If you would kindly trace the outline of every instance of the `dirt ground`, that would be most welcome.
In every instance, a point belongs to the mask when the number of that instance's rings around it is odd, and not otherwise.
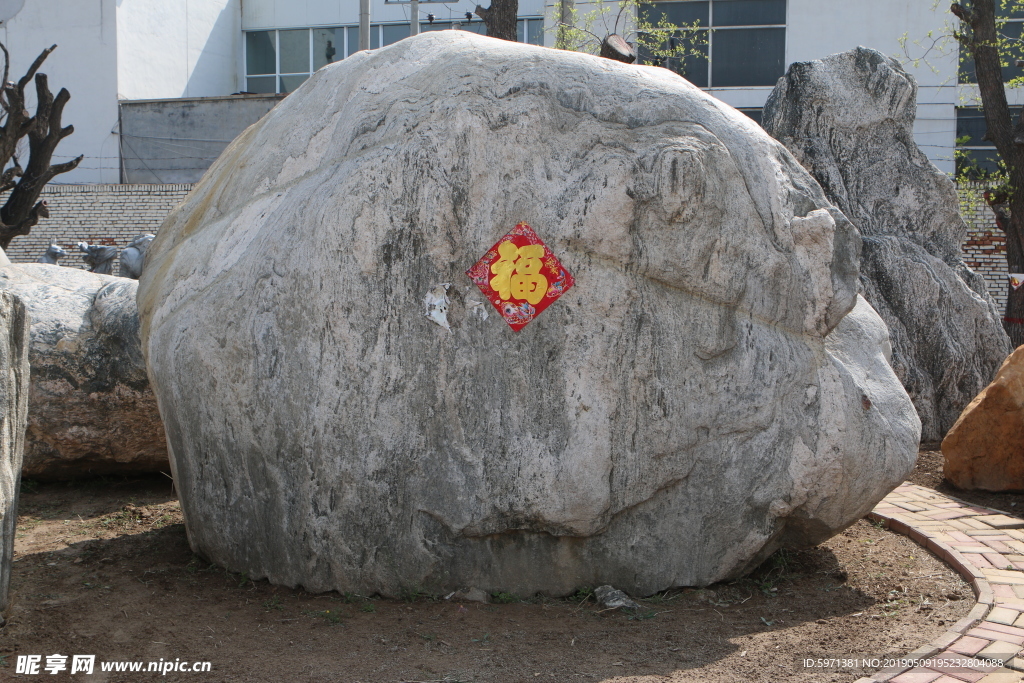
[[[699,590],[677,589],[644,601],[638,614],[599,610],[585,586],[572,600],[500,594],[492,604],[461,602],[441,596],[411,595],[404,602],[352,595],[306,593],[231,574],[194,556],[188,546],[179,508],[167,476],[52,484],[24,482],[12,575],[13,606],[0,633],[0,680],[96,681],[335,681],[368,683],[569,681],[662,682],[854,681],[871,668],[804,666],[805,658],[881,658],[905,654],[939,634],[969,611],[973,604],[971,588],[942,563],[908,539],[863,521],[821,546],[806,551],[777,553],[748,578]],[[941,482],[941,455],[924,451],[912,480],[973,501],[1011,511],[1024,507],[1024,495],[970,496]],[[103,662],[162,662],[210,662],[209,672],[101,672]],[[93,676],[45,673],[46,655],[77,655],[96,655]],[[17,655],[41,655],[40,675],[18,675]]]

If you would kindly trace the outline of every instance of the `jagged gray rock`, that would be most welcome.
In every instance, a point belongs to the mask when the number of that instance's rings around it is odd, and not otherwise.
[[[0,625],[9,603],[9,591],[14,545],[26,421],[29,373],[28,356],[28,318],[24,304],[15,295],[0,291]]]
[[[165,438],[154,395],[151,391],[140,346],[136,294],[138,281],[53,265],[37,264],[0,265],[0,289],[16,294],[25,302],[31,319],[29,412],[23,471],[25,478],[60,479],[103,474],[166,471],[168,467]]]
[[[966,231],[954,183],[931,163],[914,142],[917,83],[894,59],[862,47],[819,60],[792,64],[770,96],[762,114],[765,130],[783,143],[819,182],[828,198],[859,228],[864,242],[861,257],[861,291],[889,326],[893,348],[893,368],[909,393],[922,421],[922,440],[930,442],[940,441],[970,401],[989,383],[1012,347],[981,276],[968,269],[960,255]]]
[[[855,296],[859,236],[788,152],[748,119],[666,70],[448,31],[425,34],[327,66],[232,143],[156,235],[138,288],[143,347],[164,420],[191,547],[215,563],[281,584],[389,595],[416,588],[444,594],[468,585],[490,592],[570,594],[577,586],[611,584],[640,597],[673,585],[701,585],[740,575],[777,548],[817,543],[861,517],[911,470],[921,423],[884,357],[885,325]],[[481,316],[483,298],[464,272],[520,220],[534,227],[577,280],[575,286],[522,331],[514,334],[499,315]],[[437,291],[447,298],[443,325],[425,313]]]

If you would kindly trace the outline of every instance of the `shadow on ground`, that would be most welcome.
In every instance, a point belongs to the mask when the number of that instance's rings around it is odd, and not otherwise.
[[[329,680],[350,682],[595,680],[638,681],[767,681],[776,680],[851,681],[865,669],[805,668],[803,658],[877,657],[907,653],[961,617],[973,605],[968,587],[935,559],[908,540],[863,521],[816,549],[776,554],[748,578],[703,589],[676,589],[643,601],[637,614],[600,610],[585,589],[569,600],[499,594],[500,604],[461,603],[411,591],[404,601],[337,593],[316,595],[225,572],[190,553],[179,508],[165,478],[135,480],[28,485],[23,495],[12,583],[15,603],[0,641],[0,655],[9,666],[18,654],[95,654],[98,661],[210,661],[213,672],[200,676],[203,681]],[[139,674],[100,673],[90,680],[138,681]],[[201,680],[196,674],[170,673],[163,680]]]

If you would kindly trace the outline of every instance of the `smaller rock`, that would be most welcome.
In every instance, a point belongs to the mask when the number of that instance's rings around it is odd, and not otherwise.
[[[490,596],[484,591],[480,589],[472,587],[455,592],[451,597],[459,601],[469,602],[488,603],[490,602]]]
[[[944,458],[944,476],[958,488],[994,491],[1024,490],[1024,345],[1007,357],[993,380],[964,410],[943,441],[941,447]]]
[[[599,606],[609,609],[622,608],[632,610],[637,610],[642,609],[640,605],[631,599],[622,591],[615,589],[609,585],[604,585],[594,589],[594,594]]]
[[[0,289],[21,297],[31,321],[29,348],[30,377],[28,427],[25,437],[22,476],[35,479],[71,479],[95,475],[166,471],[169,463],[162,422],[148,381],[140,342],[135,280],[89,273],[79,269],[40,264],[0,265]]]
[[[117,247],[100,245],[90,245],[84,241],[77,244],[79,249],[83,254],[82,259],[89,267],[90,272],[108,275],[112,274],[112,267],[113,260],[117,255]]]
[[[155,235],[146,233],[142,235],[136,236],[128,246],[121,252],[120,257],[119,276],[135,279],[140,279],[144,265],[146,252]]]
[[[55,265],[59,265],[59,259],[62,257],[67,255],[67,251],[55,243],[51,243],[48,247],[44,255],[39,258],[37,262],[39,263]]]

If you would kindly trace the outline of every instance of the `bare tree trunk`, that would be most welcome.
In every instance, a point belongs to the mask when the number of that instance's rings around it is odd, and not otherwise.
[[[600,56],[606,58],[630,64],[635,63],[637,56],[635,50],[620,36],[616,34],[611,34],[602,41],[600,51]]]
[[[1020,239],[1011,238],[1011,231],[1015,229],[1011,217],[1011,211],[1009,207],[1009,197],[1006,192],[986,191],[984,197],[995,215],[997,227],[1004,232],[1006,248],[1005,256],[1009,273],[1024,273],[1024,251]],[[1014,347],[1024,344],[1024,287],[1014,289],[1008,278],[1006,304],[1004,315],[1004,327]]]
[[[51,165],[50,161],[59,142],[74,131],[73,126],[61,127],[62,110],[71,96],[63,87],[55,97],[49,92],[47,75],[37,71],[56,45],[45,50],[38,56],[24,76],[16,84],[8,82],[9,68],[9,55],[6,47],[0,44],[5,59],[0,104],[6,117],[0,129],[0,167],[5,169],[0,176],[0,192],[12,190],[0,213],[0,248],[6,249],[14,237],[28,234],[40,219],[49,215],[46,201],[37,201],[42,189],[54,176],[74,169],[82,160],[82,156],[62,164]],[[25,88],[34,77],[37,103],[35,115],[30,118],[25,107]],[[26,167],[22,168],[16,155],[17,143],[27,134],[29,142],[29,158]]]
[[[474,12],[483,20],[487,28],[487,35],[493,37],[514,42],[517,42],[518,0],[492,0],[491,6],[485,9],[478,4]]]
[[[1008,289],[1004,319],[1004,327],[1014,347],[1024,344],[1024,286],[1016,289],[1007,284]],[[1019,247],[1010,250],[1008,240],[1007,261],[1010,272],[1024,273],[1024,258]]]
[[[574,26],[574,6],[575,0],[561,0],[559,8],[559,25],[557,35],[557,41],[560,46],[564,46],[568,41],[568,28]]]
[[[967,29],[958,33],[961,43],[973,56],[987,129],[986,138],[992,141],[1009,171],[1008,183],[998,200],[988,202],[995,212],[999,226],[1005,233],[1008,272],[1024,272],[1024,120],[1019,118],[1014,126],[1005,93],[999,49],[999,38],[996,27],[996,11],[995,0],[973,0],[968,7],[955,3],[950,7],[951,12],[961,20]],[[1007,304],[1004,316],[1004,327],[1015,347],[1024,344],[1024,288],[1015,290],[1008,284]]]

